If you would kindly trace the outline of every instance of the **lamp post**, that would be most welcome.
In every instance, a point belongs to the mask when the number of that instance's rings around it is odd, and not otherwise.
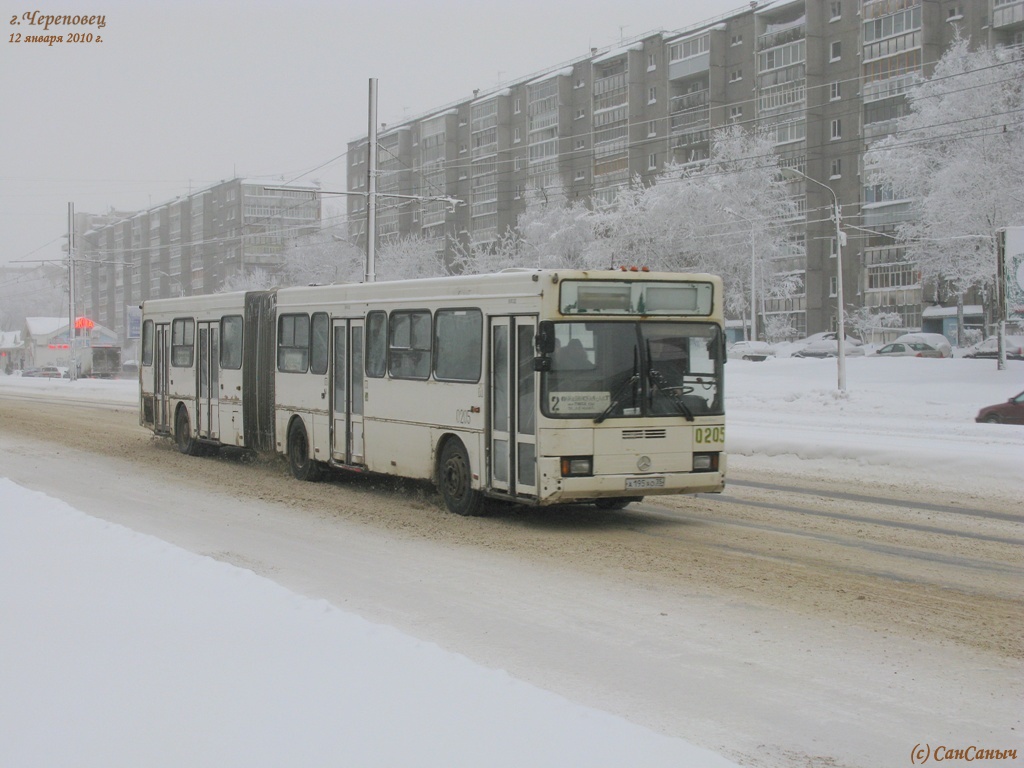
[[[825,189],[830,193],[833,202],[832,217],[835,223],[836,242],[837,276],[836,288],[837,292],[837,322],[838,326],[837,341],[837,361],[838,389],[842,392],[846,392],[845,327],[842,256],[842,247],[845,242],[845,234],[841,228],[841,210],[836,193],[832,187],[814,179],[796,168],[787,168],[783,170],[783,176],[795,174]]]

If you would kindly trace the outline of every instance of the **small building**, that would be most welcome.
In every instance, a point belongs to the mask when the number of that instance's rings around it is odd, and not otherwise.
[[[23,368],[50,366],[70,368],[72,361],[68,317],[30,317],[25,319]],[[119,346],[118,336],[114,331],[83,317],[76,320],[75,337],[77,341],[77,360],[80,374],[85,375],[92,371],[92,348],[97,347],[108,347]]]
[[[21,370],[25,367],[24,362],[25,352],[21,331],[0,331],[0,371],[9,374],[16,370]]]

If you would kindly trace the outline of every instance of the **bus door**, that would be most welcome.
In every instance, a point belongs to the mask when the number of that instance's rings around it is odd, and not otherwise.
[[[529,316],[491,317],[490,324],[491,343],[490,347],[491,415],[489,432],[490,486],[516,496],[537,496],[536,458],[536,422],[537,398],[533,366],[536,329],[536,318]]]
[[[156,432],[168,433],[172,430],[168,410],[168,402],[171,332],[169,323],[155,324],[154,349],[154,428]]]
[[[333,353],[332,421],[331,456],[334,461],[348,465],[361,465],[365,463],[363,440],[364,380],[363,345],[363,319],[335,319],[333,323]]]
[[[219,439],[219,322],[198,322],[198,357],[197,364],[198,388],[198,399],[196,411],[197,431],[200,437],[211,439]]]

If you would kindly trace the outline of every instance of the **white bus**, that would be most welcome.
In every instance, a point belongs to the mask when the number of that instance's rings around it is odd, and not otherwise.
[[[521,270],[489,275],[305,287],[145,301],[143,308],[140,423],[160,435],[173,437],[182,452],[198,456],[229,445],[284,455],[296,479],[315,480],[325,467],[434,481],[450,511],[465,515],[479,514],[487,497],[535,506],[589,502],[605,508],[620,508],[647,495],[722,491],[725,477],[723,367],[726,359],[721,278],[712,275],[623,271]]]

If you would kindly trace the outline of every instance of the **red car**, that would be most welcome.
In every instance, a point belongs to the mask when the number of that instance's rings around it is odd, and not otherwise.
[[[1011,398],[1007,402],[985,407],[980,410],[976,418],[976,422],[1012,424],[1024,424],[1024,391],[1016,396]]]

